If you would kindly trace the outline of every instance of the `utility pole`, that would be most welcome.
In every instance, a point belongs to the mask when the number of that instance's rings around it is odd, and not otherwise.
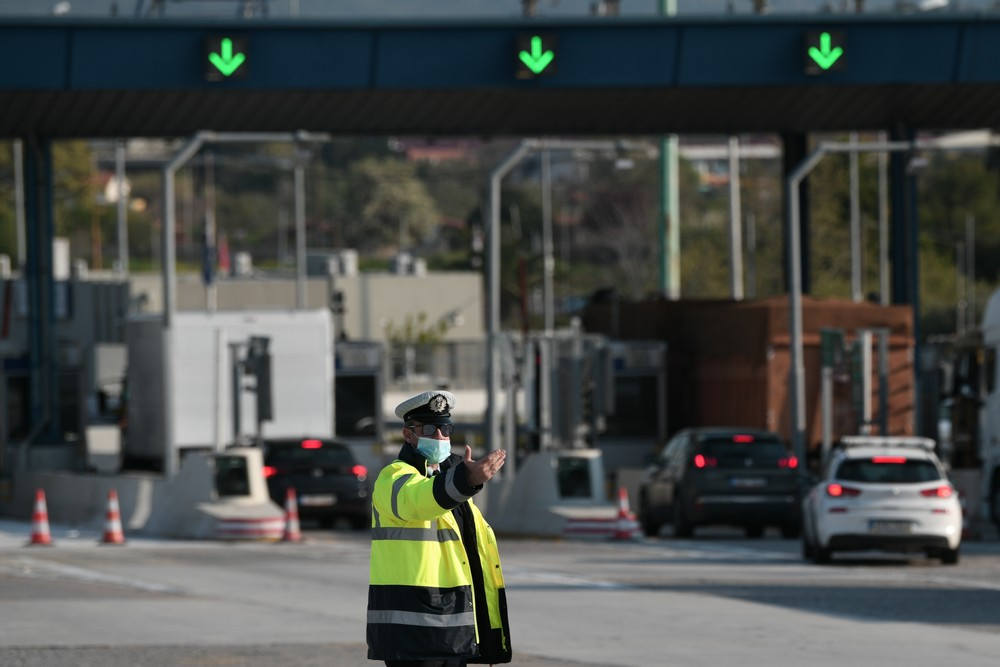
[[[668,299],[677,301],[680,297],[680,260],[679,205],[679,143],[677,135],[663,135],[660,142],[660,175],[661,203],[659,233],[661,294]],[[677,12],[676,0],[660,0],[660,14],[664,16],[674,16]]]

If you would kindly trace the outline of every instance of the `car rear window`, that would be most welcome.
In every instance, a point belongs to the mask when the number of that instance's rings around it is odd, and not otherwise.
[[[918,483],[937,480],[941,479],[940,471],[931,461],[920,459],[908,459],[900,463],[894,462],[890,463],[880,462],[871,458],[845,460],[841,463],[837,471],[836,476],[839,480],[872,483]]]
[[[304,448],[299,444],[269,447],[265,457],[268,465],[277,466],[293,466],[297,464],[318,465],[332,467],[350,466],[354,464],[352,453],[343,447],[326,445],[320,448]]]
[[[707,457],[714,458],[716,462],[716,467],[735,467],[746,468],[748,459],[755,466],[775,467],[781,459],[786,458],[789,454],[781,441],[760,439],[749,442],[735,442],[730,438],[713,438],[702,442],[699,452]]]

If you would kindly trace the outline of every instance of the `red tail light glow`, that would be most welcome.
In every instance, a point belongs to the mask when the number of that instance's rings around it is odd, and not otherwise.
[[[954,490],[949,486],[943,485],[938,487],[924,490],[920,492],[922,496],[929,497],[947,498],[951,496]]]
[[[694,456],[693,462],[696,468],[716,467],[717,463],[717,459],[714,457],[707,457],[701,454],[698,454]]]
[[[908,460],[904,457],[900,456],[876,456],[872,458],[872,462],[878,464],[903,464]]]
[[[732,441],[736,443],[749,443],[754,442],[754,437],[751,435],[746,435],[741,434],[732,436]]]
[[[273,466],[263,466],[263,472],[265,479],[271,477],[277,473],[277,468]]]
[[[793,456],[783,458],[779,459],[778,463],[778,467],[782,469],[796,469],[798,465],[798,461],[797,457]]]
[[[843,486],[837,483],[829,483],[826,487],[826,491],[827,495],[837,498],[846,497],[854,497],[860,495],[861,490],[856,488]]]
[[[323,444],[321,440],[315,439],[302,440],[301,447],[305,449],[318,449],[322,448]]]
[[[353,475],[360,479],[365,479],[367,476],[367,468],[363,465],[357,464],[352,467],[351,471]]]

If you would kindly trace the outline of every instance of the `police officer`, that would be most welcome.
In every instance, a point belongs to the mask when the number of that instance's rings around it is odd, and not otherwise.
[[[462,457],[451,453],[450,437],[454,429],[450,411],[455,407],[455,395],[443,390],[422,393],[401,403],[394,411],[404,423],[403,444],[397,459],[383,469],[375,482],[372,504],[372,539],[367,627],[368,659],[385,661],[387,667],[463,667],[468,664],[507,664],[512,657],[504,582],[494,533],[472,499],[504,464],[506,453],[499,449],[474,462],[468,445]]]

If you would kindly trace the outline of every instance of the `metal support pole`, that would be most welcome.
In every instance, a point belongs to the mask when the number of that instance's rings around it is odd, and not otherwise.
[[[966,318],[967,316],[967,328],[971,330],[976,327],[976,293],[975,270],[975,217],[970,214],[966,215],[966,236],[965,240],[966,252],[966,258],[965,265],[966,271],[965,282],[967,293],[966,301],[967,305]]]
[[[553,282],[554,270],[551,201],[551,163],[549,150],[543,150],[541,154],[542,201],[543,249],[543,280],[544,302],[544,329],[546,334],[550,334],[554,328],[554,286]]]
[[[891,303],[890,271],[889,264],[888,194],[888,154],[884,151],[878,153],[878,214],[879,236],[879,270],[880,302],[885,307]],[[885,143],[885,133],[880,133],[880,141]]]
[[[731,297],[735,300],[742,300],[744,296],[743,271],[743,250],[740,187],[740,164],[739,153],[740,149],[739,138],[734,135],[729,137],[729,195],[730,221],[730,260],[731,268],[730,273]]]
[[[804,370],[802,336],[802,266],[799,245],[800,238],[799,187],[802,181],[815,167],[827,153],[834,152],[867,151],[904,151],[913,149],[916,142],[879,142],[871,144],[845,144],[825,143],[821,144],[787,175],[785,187],[788,198],[787,226],[789,279],[789,324],[791,355],[789,386],[791,429],[791,438],[796,455],[801,461],[806,461],[807,449],[806,435]],[[807,466],[803,465],[800,472],[804,477],[807,473]]]
[[[800,468],[802,476],[806,474],[807,449],[805,411],[804,368],[802,344],[802,270],[800,246],[799,186],[802,180],[818,163],[825,153],[822,146],[787,176],[786,190],[788,197],[788,227],[786,231],[788,256],[789,278],[790,349],[791,357],[789,385],[789,393],[791,401],[791,438],[796,456],[804,463]]]
[[[869,436],[872,432],[872,373],[873,368],[872,349],[872,330],[860,330],[856,344],[860,346],[861,386],[861,420],[859,433]]]
[[[246,346],[244,342],[231,342],[228,344],[230,352],[231,378],[232,410],[232,425],[233,431],[232,444],[237,445],[241,444],[242,432],[242,418],[241,409],[242,397],[243,369],[242,348]]]
[[[199,133],[190,139],[163,169],[163,218],[161,228],[163,300],[162,353],[163,393],[162,416],[163,472],[169,478],[175,475],[179,467],[174,445],[174,421],[175,409],[173,391],[174,387],[173,370],[173,326],[176,310],[175,228],[176,224],[175,172],[199,150],[205,139],[204,133]]]
[[[214,154],[209,150],[205,156],[205,181],[204,185],[205,205],[205,229],[204,233],[206,272],[207,281],[206,288],[206,311],[211,312],[217,311],[217,278],[215,274],[215,266],[217,262],[217,239],[215,185],[214,172]]]
[[[850,151],[849,157],[850,205],[850,219],[852,294],[853,303],[859,303],[863,300],[862,273],[861,223],[860,214],[859,175],[859,160],[857,151]],[[857,145],[858,135],[855,131],[850,136],[850,144],[853,146]]]
[[[889,405],[888,407],[889,386],[889,329],[878,329],[877,333],[878,357],[878,371],[879,385],[878,389],[879,403],[879,435],[889,435],[888,419]]]
[[[15,182],[14,194],[17,243],[17,267],[23,271],[27,262],[26,227],[25,220],[24,161],[23,140],[18,139],[13,141],[13,162]]]
[[[304,162],[306,156],[304,149],[296,149],[294,172],[295,209],[296,273],[296,308],[302,310],[306,308],[306,244],[305,221],[305,191]]]
[[[746,238],[747,260],[747,296],[751,299],[755,299],[757,295],[757,289],[756,248],[757,250],[755,215],[751,213],[746,216]]]
[[[502,178],[533,148],[529,142],[523,142],[492,171],[490,178],[490,211],[486,258],[487,266],[487,286],[488,302],[487,315],[488,349],[487,368],[486,451],[500,450],[500,416],[497,407],[499,377],[500,293],[499,285],[500,255],[500,189]]]
[[[679,141],[677,135],[666,135],[661,137],[660,146],[660,177],[661,203],[659,233],[661,295],[670,300],[678,300],[680,296],[680,260],[679,187]],[[677,14],[677,0],[659,0],[659,15],[664,16],[673,16]]]
[[[118,256],[118,272],[123,275],[129,275],[129,246],[127,220],[128,190],[125,173],[125,140],[119,140],[115,146],[116,182],[118,199],[117,204],[117,234]]]

